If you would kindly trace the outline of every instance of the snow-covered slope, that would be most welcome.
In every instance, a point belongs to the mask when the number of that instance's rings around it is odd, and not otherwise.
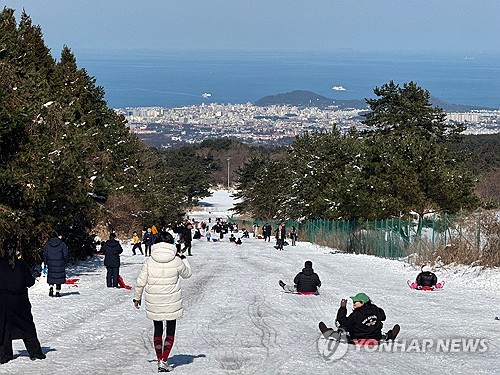
[[[409,289],[405,280],[414,278],[418,271],[402,262],[366,256],[335,253],[332,249],[301,242],[295,247],[287,246],[283,252],[275,250],[272,243],[250,237],[240,247],[228,242],[215,243],[204,240],[194,241],[193,256],[189,258],[193,269],[193,278],[182,280],[185,314],[178,322],[175,343],[169,361],[175,368],[173,374],[326,374],[339,373],[362,374],[487,374],[500,373],[500,322],[493,319],[500,314],[500,271],[493,270],[477,275],[473,268],[446,268],[436,274],[446,280],[445,290],[437,292],[418,292]],[[15,341],[15,360],[0,366],[0,374],[140,374],[157,372],[152,340],[153,324],[146,317],[143,309],[137,311],[132,304],[133,291],[105,288],[105,269],[99,256],[70,269],[68,274],[81,278],[78,287],[64,285],[61,298],[48,298],[48,287],[42,281],[30,290],[34,317],[41,343],[47,360],[31,362],[20,339]],[[317,326],[321,320],[332,326],[340,300],[363,290],[387,313],[386,330],[398,322],[402,328],[397,342],[430,339],[476,338],[488,339],[488,350],[482,353],[404,352],[357,351],[353,347],[338,361],[326,361],[317,346],[322,344]],[[320,296],[303,296],[287,294],[278,286],[279,278],[289,283],[302,268],[305,260],[311,260],[323,283]],[[227,192],[219,191],[206,201],[202,210],[191,213],[190,217],[198,219],[222,216],[231,205]],[[144,257],[133,255],[127,240],[122,260],[121,274],[127,284],[134,285]]]

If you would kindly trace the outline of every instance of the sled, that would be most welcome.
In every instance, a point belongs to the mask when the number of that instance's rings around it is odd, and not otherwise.
[[[437,283],[435,287],[423,286],[417,286],[416,283],[412,282],[409,280],[407,280],[407,284],[410,288],[415,290],[432,291],[437,291],[442,290],[445,284],[445,281],[441,281],[440,283]]]
[[[343,329],[335,330],[326,326],[325,322],[319,322],[319,328],[322,334],[325,339],[345,343],[352,345],[369,347],[371,348],[377,346],[382,343],[387,342],[386,339],[379,340],[370,338],[366,339],[348,339],[347,333]],[[397,331],[395,335],[396,337],[399,332],[399,325],[394,325],[393,331],[397,326]],[[390,339],[394,341],[395,337]]]
[[[66,284],[67,284],[73,287],[78,287],[78,286],[80,279],[78,278],[70,278],[66,279],[65,285]]]
[[[121,275],[120,275],[118,279],[118,285],[122,288],[129,290],[132,289],[132,286],[126,285]]]
[[[284,289],[284,293],[298,295],[304,295],[309,296],[313,295],[317,296],[321,294],[318,292],[293,292],[285,290]]]

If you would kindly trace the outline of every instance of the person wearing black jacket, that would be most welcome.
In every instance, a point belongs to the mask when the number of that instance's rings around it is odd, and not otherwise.
[[[151,248],[154,243],[155,237],[153,233],[151,228],[147,228],[147,230],[143,237],[143,242],[145,245],[145,257],[147,257],[148,255],[148,250],[149,252],[149,256],[152,256],[151,255]]]
[[[17,339],[23,339],[27,351],[31,360],[40,359],[45,359],[46,355],[42,351],[31,312],[31,306],[28,294],[28,288],[35,284],[35,280],[27,264],[16,256],[17,248],[17,242],[14,238],[4,239],[0,253],[0,363],[3,364],[8,362],[14,358],[12,344],[12,340]]]
[[[104,264],[107,269],[107,287],[118,287],[118,283],[120,262],[120,255],[123,251],[123,250],[120,244],[116,239],[116,233],[110,233],[110,239],[103,244],[102,250],[105,256],[104,260]]]
[[[353,302],[353,312],[347,317],[347,300],[342,298],[336,319],[339,325],[339,331],[335,332],[327,327],[322,321],[320,324],[320,329],[324,334],[335,333],[339,338],[343,331],[346,332],[349,343],[362,343],[367,340],[374,340],[375,343],[381,340],[394,340],[400,331],[400,326],[396,324],[393,329],[388,331],[385,335],[382,334],[383,322],[387,319],[384,310],[375,305],[365,293],[359,293],[351,298]]]
[[[68,259],[68,249],[66,244],[62,241],[61,236],[59,236],[57,232],[53,231],[50,238],[44,246],[44,263],[47,268],[47,282],[50,286],[49,291],[49,296],[52,297],[54,296],[53,286],[56,285],[56,292],[55,297],[60,297],[61,285],[66,283],[66,275],[65,270]]]
[[[311,261],[306,261],[303,270],[297,274],[294,279],[294,286],[289,285],[285,284],[282,280],[279,280],[279,284],[286,292],[295,293],[319,293],[319,287],[321,286],[321,282],[318,275],[313,270]]]
[[[182,249],[182,253],[184,253],[188,250],[188,256],[192,256],[191,252],[192,246],[192,239],[193,239],[192,235],[192,231],[193,225],[192,227],[191,223],[186,223],[186,224],[183,230],[181,238],[184,244],[184,248]]]
[[[282,222],[275,231],[276,243],[276,249],[281,250],[283,250],[283,247],[286,236],[286,229],[285,224],[286,223]]]
[[[437,277],[433,272],[429,271],[423,271],[423,266],[421,270],[421,271],[417,276],[416,280],[417,288],[425,286],[426,287],[435,287],[437,283]]]

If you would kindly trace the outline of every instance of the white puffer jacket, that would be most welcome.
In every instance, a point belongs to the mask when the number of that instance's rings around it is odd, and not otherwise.
[[[172,244],[162,242],[152,246],[151,255],[144,263],[137,279],[137,283],[135,291],[135,300],[141,300],[144,289],[145,291],[145,305],[147,317],[152,320],[162,321],[167,320],[174,320],[182,316],[183,312],[182,305],[182,299],[179,275],[183,278],[189,278],[192,273],[190,265],[187,259],[182,259],[176,255],[176,247]]]

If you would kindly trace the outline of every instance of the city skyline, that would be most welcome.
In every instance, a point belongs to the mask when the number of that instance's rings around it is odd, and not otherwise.
[[[45,41],[56,57],[65,44],[78,54],[94,50],[121,51],[147,49],[177,49],[200,50],[208,49],[328,51],[342,49],[357,51],[432,51],[455,52],[467,54],[500,53],[500,46],[496,39],[499,27],[497,21],[500,11],[500,2],[496,0],[484,0],[480,2],[471,2],[467,0],[412,0],[396,2],[392,0],[357,1],[329,0],[302,1],[288,0],[241,2],[218,0],[203,2],[189,0],[181,2],[155,0],[141,3],[115,0],[100,1],[53,0],[48,2],[16,1],[4,1],[4,6],[16,9],[16,16],[18,20],[23,7],[35,25],[41,26]]]

